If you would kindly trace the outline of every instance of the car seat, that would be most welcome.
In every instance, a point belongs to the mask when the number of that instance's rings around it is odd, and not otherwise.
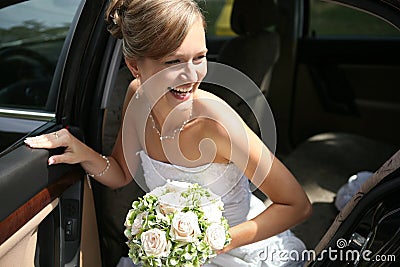
[[[217,57],[217,62],[228,65],[240,71],[249,77],[260,89],[262,93],[249,99],[242,99],[237,95],[220,88],[214,85],[207,85],[205,89],[217,95],[223,99],[238,112],[248,125],[257,133],[259,133],[257,122],[253,113],[261,116],[265,110],[265,101],[264,97],[267,96],[271,80],[273,69],[279,57],[280,45],[280,39],[276,29],[278,18],[278,9],[274,0],[235,0],[232,8],[231,19],[231,28],[237,35],[222,46]],[[249,107],[244,103],[248,103]]]
[[[276,27],[278,16],[278,9],[274,0],[235,0],[233,6],[231,16],[231,28],[238,36],[228,41],[221,49],[217,58],[218,63],[219,62],[236,68],[251,78],[260,88],[263,93],[267,93],[271,78],[273,68],[279,57],[280,45],[280,40],[279,35],[276,31]]]
[[[100,236],[100,242],[102,254],[102,267],[112,267],[116,266],[120,258],[128,255],[128,248],[125,243],[126,239],[123,232],[125,231],[124,223],[126,215],[131,206],[133,200],[144,194],[140,187],[133,181],[124,187],[113,190],[93,180],[92,182],[96,204],[96,211]],[[119,51],[119,55],[116,60],[118,68],[116,72],[116,76],[114,81],[110,87],[108,94],[104,120],[104,127],[102,147],[102,153],[106,155],[110,155],[122,122],[122,109],[127,89],[130,83],[134,78],[125,63],[120,52],[122,46],[122,41],[117,39],[114,50]],[[136,176],[142,176],[142,170],[140,167]]]

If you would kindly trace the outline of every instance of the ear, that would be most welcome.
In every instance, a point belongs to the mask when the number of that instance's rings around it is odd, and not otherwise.
[[[134,77],[137,78],[140,76],[139,68],[138,67],[138,63],[136,59],[131,59],[125,58],[125,62],[128,68]]]

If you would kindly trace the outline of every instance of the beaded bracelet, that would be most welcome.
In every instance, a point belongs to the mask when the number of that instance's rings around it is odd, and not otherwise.
[[[110,162],[108,158],[109,157],[103,156],[105,155],[100,155],[102,158],[106,160],[106,165],[105,169],[98,174],[97,175],[91,174],[87,172],[87,176],[88,175],[93,178],[96,176],[99,177],[103,176],[109,169],[110,167]]]

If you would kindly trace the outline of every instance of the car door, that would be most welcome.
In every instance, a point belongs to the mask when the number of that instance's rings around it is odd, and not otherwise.
[[[103,59],[109,55],[105,52],[108,36],[103,18],[105,1],[61,0],[6,1],[0,1],[0,67],[0,134],[1,138],[0,167],[0,266],[65,266],[92,265],[87,261],[99,254],[83,255],[83,236],[87,231],[82,230],[82,224],[85,219],[82,215],[83,201],[87,196],[84,192],[84,172],[79,165],[61,165],[48,166],[47,161],[50,154],[62,152],[62,148],[49,151],[44,149],[31,149],[23,143],[24,138],[67,128],[77,137],[100,151],[101,147],[100,130],[102,117],[101,102],[102,93],[96,91],[104,81],[101,78],[104,71]],[[95,232],[92,237],[94,241],[98,237]],[[92,264],[100,259],[92,259]],[[95,225],[89,225],[93,230]]]
[[[331,131],[353,133],[362,135],[392,144],[399,145],[400,126],[396,123],[392,123],[400,116],[400,94],[399,87],[400,55],[398,51],[400,44],[400,32],[397,27],[399,18],[395,8],[389,4],[378,4],[373,1],[328,1],[310,0],[304,1],[303,14],[298,16],[301,28],[297,49],[297,60],[295,70],[293,93],[293,101],[291,123],[291,134],[292,142],[296,144],[317,133]],[[332,2],[344,2],[342,5]]]
[[[398,266],[399,250],[400,204],[398,200],[398,195],[400,191],[400,152],[397,152],[372,175],[362,186],[359,191],[346,205],[341,211],[336,218],[329,229],[314,250],[306,250],[302,255],[303,259],[309,262],[304,266],[329,266],[333,267],[346,266]]]

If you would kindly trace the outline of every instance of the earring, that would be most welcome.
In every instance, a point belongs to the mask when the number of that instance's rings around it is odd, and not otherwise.
[[[142,93],[141,87],[139,87],[135,93],[135,98],[138,99],[139,99]]]

